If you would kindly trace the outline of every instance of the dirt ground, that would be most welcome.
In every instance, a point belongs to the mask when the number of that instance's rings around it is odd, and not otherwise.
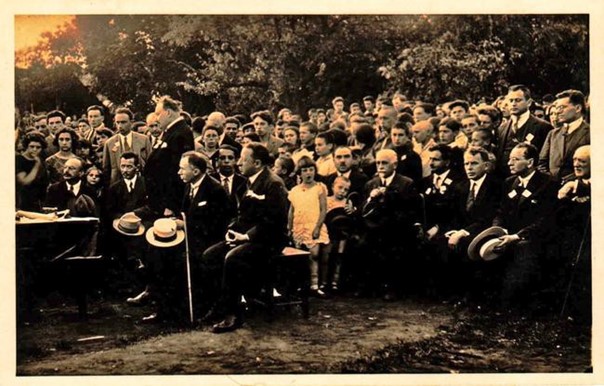
[[[589,326],[584,326],[569,318],[559,319],[552,315],[530,317],[488,310],[476,304],[409,299],[386,303],[379,299],[358,299],[350,297],[339,297],[331,299],[312,299],[310,318],[303,319],[298,308],[281,311],[275,321],[268,322],[261,311],[247,317],[244,327],[232,333],[216,335],[202,327],[183,329],[172,328],[162,325],[141,325],[135,321],[150,311],[144,307],[132,307],[117,301],[91,301],[89,321],[78,321],[76,308],[60,299],[50,299],[41,310],[41,320],[17,327],[17,375],[113,375],[204,374],[431,373],[536,372],[591,372],[591,332]]]

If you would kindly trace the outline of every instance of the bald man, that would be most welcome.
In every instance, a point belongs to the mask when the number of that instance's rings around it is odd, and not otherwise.
[[[365,277],[361,279],[361,284],[366,286],[363,290],[373,291],[378,290],[386,301],[394,300],[400,290],[400,284],[406,282],[405,276],[411,273],[409,263],[417,245],[418,228],[418,202],[419,196],[412,179],[396,173],[398,158],[396,152],[390,149],[378,150],[376,157],[377,175],[365,185],[365,197],[367,197],[362,209],[362,214],[368,228],[365,247],[367,252],[364,257],[371,256],[371,260],[365,260],[364,266],[357,266],[359,273],[363,272]]]
[[[428,120],[418,122],[411,127],[413,147],[413,150],[420,156],[422,163],[422,178],[428,177],[431,173],[430,162],[430,153],[429,149],[436,144],[434,137],[434,128],[432,123]]]

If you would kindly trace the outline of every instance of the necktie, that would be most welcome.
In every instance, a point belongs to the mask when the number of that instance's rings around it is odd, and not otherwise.
[[[229,183],[229,181],[228,177],[224,177],[223,180],[223,186],[228,194],[230,194]]]
[[[67,185],[68,191],[72,194],[74,194],[74,189],[72,185],[68,183]]]
[[[195,191],[196,192],[194,187],[191,184],[189,195],[190,200],[194,200],[193,199],[195,195]]]
[[[470,181],[471,186],[470,189],[466,204],[466,210],[468,211],[473,207],[475,200],[476,188],[476,184],[474,181]]]
[[[133,190],[134,185],[133,181],[129,181],[128,184],[128,191],[131,193]]]
[[[131,149],[131,148],[128,142],[128,138],[126,137],[124,137],[124,150],[125,152],[129,152]]]
[[[515,134],[518,130],[518,121],[516,120],[512,120],[512,132]]]
[[[386,187],[386,180],[384,179],[381,180],[381,185],[382,187]]]

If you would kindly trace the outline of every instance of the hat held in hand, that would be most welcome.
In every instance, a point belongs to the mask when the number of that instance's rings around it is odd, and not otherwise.
[[[177,230],[177,226],[174,220],[166,218],[155,220],[153,227],[147,230],[146,235],[146,240],[153,246],[165,248],[175,246],[184,240],[185,235],[183,230]]]
[[[135,214],[131,212],[123,214],[120,218],[113,221],[113,228],[118,232],[124,235],[129,236],[139,236],[143,234],[145,230],[144,225],[142,225],[142,220]]]
[[[468,248],[468,255],[470,259],[475,261],[480,260],[489,261],[497,259],[505,252],[505,248],[498,248],[501,243],[500,237],[509,234],[506,230],[498,226],[494,226],[489,228],[488,228],[479,234],[473,239]]]

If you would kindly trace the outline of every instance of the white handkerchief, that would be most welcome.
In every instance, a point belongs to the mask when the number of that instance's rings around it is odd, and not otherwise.
[[[167,148],[167,143],[165,142],[163,142],[160,147],[161,148]]]
[[[513,190],[509,192],[508,195],[509,198],[515,198],[513,197],[517,196],[517,194],[516,190]]]
[[[406,160],[407,156],[406,155],[402,155],[404,156],[401,156],[400,160],[402,161]]]
[[[251,189],[247,191],[246,195],[247,197],[251,197],[260,200],[264,200],[266,198],[265,195],[259,195],[254,192]]]
[[[198,203],[198,207],[201,207],[207,205],[207,201],[202,201]]]
[[[444,181],[444,182],[446,185],[450,185],[452,182],[453,181],[449,178],[446,178]]]
[[[432,190],[431,188],[427,188],[425,192],[425,194],[429,194],[433,191]]]

